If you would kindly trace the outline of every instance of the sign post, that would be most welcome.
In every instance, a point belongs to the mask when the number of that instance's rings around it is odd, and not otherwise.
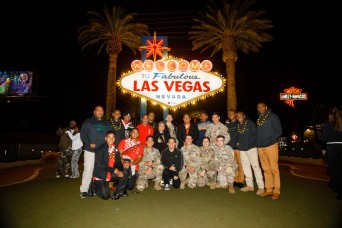
[[[141,53],[141,59],[144,63],[145,62],[148,56],[149,57],[152,53],[154,58],[154,63],[156,60],[156,56],[157,52],[162,50],[162,55],[161,57],[167,58],[168,56],[168,51],[171,49],[167,47],[168,43],[168,37],[166,36],[156,36],[156,32],[154,32],[154,36],[143,36],[141,40],[141,43],[146,46],[142,46],[140,47]],[[147,103],[146,99],[144,99],[140,98],[140,119],[141,119],[143,115],[147,113]],[[169,110],[165,108],[163,112],[163,121],[169,112]],[[165,47],[161,47],[164,43]],[[151,41],[152,38],[152,43]],[[148,52],[146,51],[149,50]]]

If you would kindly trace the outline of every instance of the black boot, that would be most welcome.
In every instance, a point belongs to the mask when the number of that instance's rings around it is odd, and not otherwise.
[[[119,200],[121,196],[120,194],[113,194],[111,198],[113,200]]]
[[[128,194],[126,190],[122,193],[120,193],[121,197],[128,197]]]
[[[89,191],[88,192],[89,196],[94,196],[95,195],[96,197],[95,188],[95,184],[92,182],[90,185]]]

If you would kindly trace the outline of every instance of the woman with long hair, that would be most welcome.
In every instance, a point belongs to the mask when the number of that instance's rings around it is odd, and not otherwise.
[[[327,164],[328,173],[331,179],[330,180],[328,186],[332,188],[337,195],[336,200],[342,200],[342,112],[338,108],[334,107],[330,109],[329,114],[328,121],[323,124],[322,133],[322,141],[326,142]]]

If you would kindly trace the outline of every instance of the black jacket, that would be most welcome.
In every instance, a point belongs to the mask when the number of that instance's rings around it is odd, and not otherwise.
[[[162,133],[158,132],[160,131],[154,132],[153,138],[154,140],[154,145],[153,147],[159,150],[160,154],[161,152],[162,151],[167,148],[167,143],[170,137],[170,134],[168,130],[166,129],[163,134],[164,136],[164,138],[162,137]],[[158,138],[159,138],[163,141],[160,143],[158,143]]]
[[[93,116],[93,117],[86,119],[82,125],[80,134],[81,138],[81,139],[85,145],[84,149],[87,151],[91,152],[95,152],[96,148],[99,147],[103,142],[104,144],[105,140],[106,132],[111,129],[110,128],[107,122],[104,118],[100,120],[97,117]],[[96,144],[95,148],[90,148],[90,144]]]
[[[256,147],[256,123],[251,120],[247,119],[246,118],[242,124],[239,124],[239,127],[240,131],[238,132],[237,130],[237,141],[238,143],[237,148],[242,151],[247,151],[252,148]],[[247,120],[247,124],[246,122]]]
[[[119,145],[120,141],[124,139],[125,139],[125,128],[123,124],[121,119],[117,122],[113,119],[115,118],[110,118],[112,119],[108,120],[108,125],[115,133],[115,145]]]
[[[173,152],[169,152],[171,151],[167,148],[161,152],[161,160],[162,164],[164,167],[164,169],[168,169],[173,165],[174,165],[176,169],[176,173],[178,174],[181,170],[183,166],[183,157],[182,153],[179,149],[175,148]]]
[[[177,130],[177,140],[179,141],[178,146],[178,148],[181,148],[184,144],[186,136],[186,130],[184,124],[183,124],[179,126]],[[189,135],[191,135],[193,139],[193,143],[195,143],[197,140],[199,136],[199,133],[198,126],[194,124],[191,124],[190,127],[189,131]]]
[[[272,145],[278,142],[278,138],[282,135],[282,129],[279,117],[276,114],[272,113],[270,109],[264,115],[259,117],[261,120],[259,124],[262,124],[259,126],[258,124],[257,129],[256,145],[258,148],[263,147],[267,147]],[[264,121],[262,121],[266,114],[267,115],[268,115]]]
[[[119,151],[116,148],[115,153],[115,160],[114,167],[112,168],[108,167],[109,156],[108,153],[108,147],[107,143],[104,143],[97,148],[95,154],[95,161],[94,165],[93,176],[99,178],[103,180],[106,180],[108,170],[112,173],[113,173],[115,168],[119,169],[120,171],[124,170],[122,165]]]
[[[234,149],[238,148],[237,147],[237,128],[239,123],[236,119],[234,122],[228,122],[226,125],[226,126],[228,129],[228,131],[230,135],[230,140],[227,145],[231,146]]]
[[[342,132],[338,132],[335,128],[335,123],[331,122],[327,122],[323,124],[322,131],[322,135],[321,137],[322,141],[327,142],[342,142]]]

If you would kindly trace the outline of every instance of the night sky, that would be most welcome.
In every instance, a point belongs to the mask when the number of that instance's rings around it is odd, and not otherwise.
[[[31,100],[9,102],[2,97],[0,104],[2,119],[9,118],[8,123],[2,123],[2,129],[12,129],[16,122],[21,122],[23,127],[46,125],[53,129],[71,119],[75,119],[80,122],[91,115],[94,105],[100,104],[105,105],[106,82],[108,59],[105,53],[97,54],[97,48],[82,51],[77,39],[79,28],[87,24],[88,18],[85,12],[102,10],[104,2],[110,7],[122,5],[127,11],[139,13],[135,21],[147,24],[152,35],[155,30],[159,36],[168,36],[171,55],[189,60],[196,59],[200,60],[209,59],[211,52],[192,52],[188,33],[194,23],[192,19],[198,17],[198,12],[206,9],[207,0],[185,1],[153,1],[149,0],[91,1],[47,1],[46,2],[13,0],[6,2],[1,0],[0,45],[0,70],[32,70],[36,74],[33,91],[35,96]],[[309,0],[287,1],[260,1],[255,5],[255,9],[266,10],[265,17],[273,21],[274,28],[267,31],[275,37],[273,41],[264,43],[259,53],[240,54],[236,66],[236,82],[239,110],[243,110],[251,119],[255,119],[257,114],[256,108],[257,102],[263,100],[279,115],[283,121],[307,123],[325,113],[314,114],[314,107],[321,107],[325,110],[332,106],[341,107],[342,96],[341,87],[337,80],[341,73],[338,62],[341,49],[339,33],[341,33],[340,16],[336,3],[328,2],[318,4]],[[309,101],[295,101],[296,108],[292,108],[279,100],[279,93],[292,86],[303,89],[308,95]],[[189,110],[205,109],[209,112],[217,111],[221,112],[222,119],[226,120],[226,96],[224,92],[195,107],[190,107]],[[135,55],[125,48],[119,55],[117,77],[129,70],[131,61],[140,58],[140,52]],[[225,65],[221,59],[222,52],[210,58],[214,66],[213,70],[225,75]],[[128,105],[137,103],[138,99],[131,101],[128,96],[118,95],[118,107],[126,109]],[[153,110],[161,115],[160,108],[148,106],[148,110]],[[32,123],[39,120],[40,124]]]

